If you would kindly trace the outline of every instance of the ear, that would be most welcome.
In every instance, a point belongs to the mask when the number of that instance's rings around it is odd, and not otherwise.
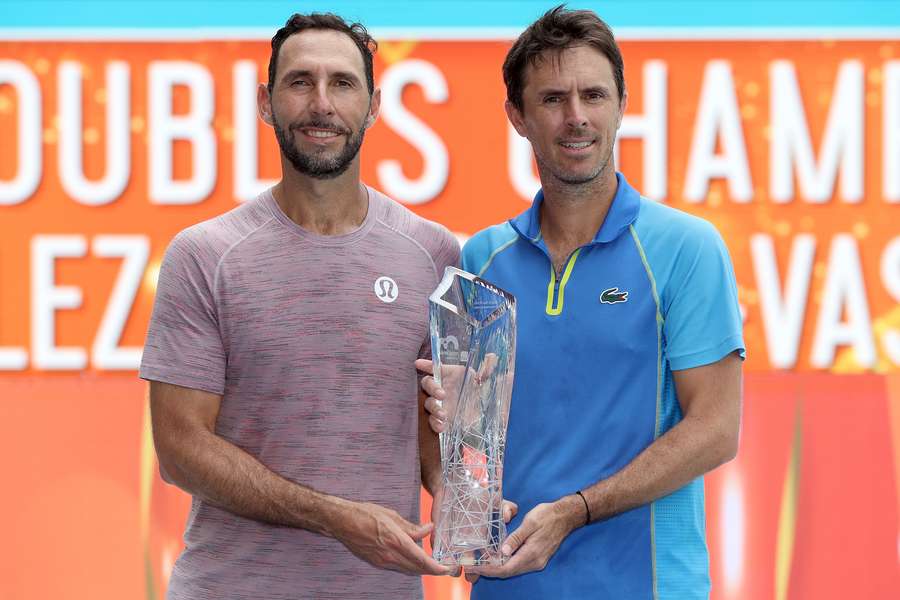
[[[371,127],[377,120],[380,110],[381,92],[380,88],[375,88],[372,94],[370,101],[369,111],[365,123],[365,128],[367,129]]]
[[[257,89],[257,108],[259,117],[266,123],[272,127],[274,124],[274,120],[272,116],[272,111],[271,98],[266,84],[260,82]]]
[[[505,111],[510,122],[521,137],[525,137],[527,138],[523,115],[520,110],[513,105],[508,99],[504,104]]]

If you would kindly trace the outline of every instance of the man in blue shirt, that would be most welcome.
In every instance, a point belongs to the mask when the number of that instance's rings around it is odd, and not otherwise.
[[[503,550],[510,555],[504,566],[470,569],[475,599],[706,599],[710,590],[702,474],[733,458],[737,450],[741,407],[742,324],[732,266],[722,239],[708,222],[641,197],[613,167],[613,145],[626,103],[622,57],[608,26],[593,13],[557,7],[530,26],[511,48],[503,68],[508,97],[505,108],[512,124],[533,146],[542,186],[530,209],[516,218],[478,233],[464,247],[461,266],[516,295],[518,324],[515,381],[509,417],[503,483],[504,495],[520,507]],[[429,376],[422,379],[433,430],[442,431],[446,415],[436,401],[445,395]]]

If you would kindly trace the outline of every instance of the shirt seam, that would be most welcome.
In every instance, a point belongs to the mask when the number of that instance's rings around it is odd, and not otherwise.
[[[504,243],[495,249],[489,256],[482,267],[477,274],[479,277],[483,276],[497,255],[521,239],[517,233],[513,238]]]
[[[419,242],[411,236],[401,231],[383,220],[379,217],[376,217],[376,222],[391,231],[413,243],[417,248],[423,252],[430,262],[436,280],[440,279],[437,272],[437,267],[434,258],[428,250]]]
[[[213,285],[212,294],[213,292],[214,305],[218,317],[219,308],[218,285],[221,267],[225,260],[236,247],[253,235],[272,222],[278,220],[271,214],[268,219],[250,231],[226,248],[222,255],[217,262],[214,272]]]

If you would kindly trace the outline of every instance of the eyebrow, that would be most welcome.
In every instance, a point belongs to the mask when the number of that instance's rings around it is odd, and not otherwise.
[[[568,89],[554,88],[547,88],[538,90],[538,96],[559,95],[568,95],[571,91]],[[590,93],[595,92],[610,93],[610,89],[606,85],[598,84],[579,89],[579,93]]]
[[[361,83],[357,75],[348,71],[335,71],[329,75],[329,79],[347,79],[357,84]],[[301,77],[309,77],[313,75],[312,71],[303,69],[296,69],[289,71],[282,77],[282,81],[286,81]]]

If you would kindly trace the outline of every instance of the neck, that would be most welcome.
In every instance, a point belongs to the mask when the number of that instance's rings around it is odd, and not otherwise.
[[[349,233],[361,226],[367,214],[368,208],[368,195],[359,178],[359,162],[357,158],[344,173],[334,179],[317,179],[299,173],[282,158],[283,178],[272,190],[274,198],[282,210],[289,218],[308,231],[321,235],[339,235]]]
[[[541,207],[540,222],[542,235],[548,246],[564,248],[569,251],[590,242],[603,224],[617,189],[617,181],[613,170],[609,169],[607,173],[602,173],[592,181],[582,184],[569,184],[562,182],[551,176],[542,176],[544,199]]]

